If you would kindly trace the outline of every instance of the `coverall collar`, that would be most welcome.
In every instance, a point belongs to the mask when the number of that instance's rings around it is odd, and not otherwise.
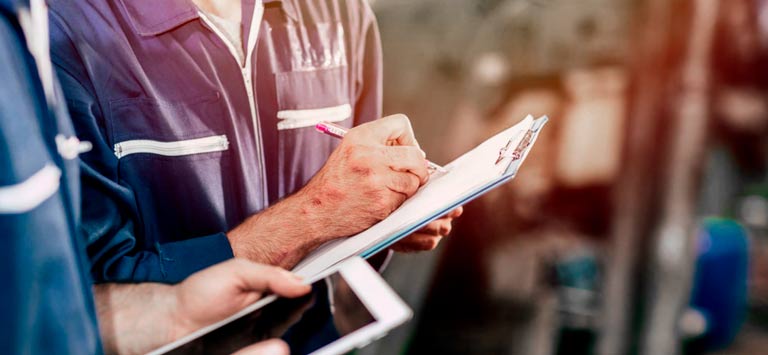
[[[199,18],[198,8],[189,0],[166,0],[162,1],[152,0],[119,0],[120,4],[124,9],[130,20],[133,30],[138,34],[145,37],[150,36],[156,36],[169,31],[183,24],[193,20]],[[296,8],[291,0],[262,0],[264,4],[275,3],[280,3],[285,14],[294,21],[298,21],[298,14]],[[7,2],[20,2],[29,0],[0,0],[0,4]]]

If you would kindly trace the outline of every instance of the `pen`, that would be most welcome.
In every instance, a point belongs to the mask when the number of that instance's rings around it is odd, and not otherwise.
[[[336,138],[342,139],[347,132],[346,128],[327,122],[322,122],[315,125],[316,130],[320,132]],[[430,161],[427,161],[429,168],[435,171],[446,173],[446,169]]]

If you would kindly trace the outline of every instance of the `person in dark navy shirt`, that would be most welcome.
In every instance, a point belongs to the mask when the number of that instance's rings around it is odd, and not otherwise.
[[[83,214],[82,230],[93,265],[92,276],[98,281],[151,281],[176,282],[197,270],[234,256],[289,269],[320,244],[359,233],[387,216],[428,179],[423,156],[404,115],[387,119],[404,127],[411,139],[398,141],[399,146],[384,146],[367,140],[379,138],[352,133],[341,142],[313,131],[318,121],[329,121],[352,128],[381,118],[381,52],[378,29],[371,9],[365,0],[218,0],[51,0],[51,34],[52,56],[78,135],[93,143],[93,150],[82,156]],[[430,250],[450,231],[451,220],[459,210],[396,246],[401,250]]]
[[[235,258],[190,276],[177,286],[147,283],[141,284],[104,284],[93,287],[88,271],[90,267],[81,238],[77,237],[79,210],[78,155],[88,150],[91,145],[75,137],[47,55],[47,14],[43,0],[15,0],[0,0],[0,93],[0,228],[3,248],[0,248],[0,280],[4,288],[0,298],[0,346],[4,354],[55,354],[144,353],[224,318],[258,299],[267,291],[289,297],[305,294],[310,289],[287,271]],[[243,353],[272,355],[288,354],[287,345],[279,340],[269,340],[244,349]]]
[[[84,244],[80,238],[70,238],[76,231],[75,221],[78,217],[78,172],[75,160],[80,146],[65,112],[52,110],[47,102],[57,99],[50,69],[46,77],[44,65],[39,66],[28,50],[25,36],[30,38],[30,49],[36,49],[47,34],[43,26],[42,35],[34,31],[40,27],[40,10],[30,11],[28,0],[0,0],[0,117],[0,227],[2,243],[0,250],[0,280],[3,291],[0,295],[0,348],[6,353],[42,354],[61,353],[94,354],[101,350],[88,266],[88,259],[84,252]],[[44,91],[40,77],[47,79]]]

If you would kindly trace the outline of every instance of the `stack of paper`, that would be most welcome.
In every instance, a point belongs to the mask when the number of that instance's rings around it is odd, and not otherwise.
[[[494,136],[445,166],[447,172],[433,174],[428,183],[421,187],[419,191],[405,202],[387,218],[355,236],[330,242],[321,247],[305,258],[293,271],[301,276],[309,278],[347,258],[356,255],[368,257],[387,247],[455,208],[512,179],[515,175],[534,143],[541,129],[548,119],[545,115],[535,121],[532,116],[528,116],[524,120]]]

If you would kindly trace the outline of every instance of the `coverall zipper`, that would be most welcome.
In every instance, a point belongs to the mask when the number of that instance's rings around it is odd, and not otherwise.
[[[199,12],[199,16],[207,27],[218,36],[228,49],[230,53],[239,67],[248,98],[249,106],[252,122],[254,129],[254,137],[258,152],[259,174],[262,181],[262,197],[265,208],[268,203],[266,174],[265,173],[266,164],[264,159],[264,147],[261,135],[261,130],[253,88],[252,79],[252,57],[259,31],[263,15],[263,5],[258,1],[254,6],[253,14],[251,18],[251,22],[244,62],[241,61],[235,46],[203,12]]]
[[[219,151],[223,151],[228,149],[229,142],[225,135],[221,135],[194,139],[171,142],[164,142],[152,140],[131,140],[118,143],[114,145],[114,152],[118,159],[131,154],[142,153],[148,153],[169,156],[178,156]]]

